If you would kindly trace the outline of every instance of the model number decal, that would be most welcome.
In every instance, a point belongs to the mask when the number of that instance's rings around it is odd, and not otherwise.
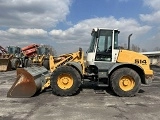
[[[135,63],[138,64],[146,65],[147,63],[147,61],[146,60],[136,59],[135,58]]]

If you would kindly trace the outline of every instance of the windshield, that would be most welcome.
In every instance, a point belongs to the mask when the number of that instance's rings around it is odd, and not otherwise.
[[[49,53],[49,49],[44,47],[39,47],[37,53],[38,51],[38,55],[47,55]]]
[[[9,46],[8,49],[8,53],[10,54],[14,54],[18,53],[19,55],[20,51],[20,48],[18,47],[13,47]]]
[[[112,43],[112,30],[100,30],[99,37],[98,45],[97,48],[97,52],[101,52],[111,49]]]
[[[95,31],[93,34],[92,32],[92,37],[89,49],[88,48],[87,52],[94,52],[94,48],[96,41],[96,37],[97,33]]]

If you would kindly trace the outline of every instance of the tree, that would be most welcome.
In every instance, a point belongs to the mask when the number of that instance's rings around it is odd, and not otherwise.
[[[155,46],[154,51],[160,51],[160,47],[156,47]]]
[[[136,52],[140,52],[140,47],[139,47],[136,45],[132,44],[132,50]]]
[[[118,47],[122,49],[127,49],[127,44],[125,43],[121,46]]]
[[[142,48],[141,52],[142,51],[143,52],[147,52],[147,50]]]

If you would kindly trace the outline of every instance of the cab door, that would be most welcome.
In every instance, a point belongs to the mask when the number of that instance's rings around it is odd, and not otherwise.
[[[99,34],[99,38],[97,43],[97,47],[96,51],[95,60],[94,62],[97,67],[99,72],[98,71],[99,75],[99,78],[107,77],[109,75],[107,75],[109,68],[110,68],[115,64],[116,60],[116,56],[118,56],[118,51],[120,51],[115,49],[115,44],[114,40],[115,36],[114,34],[114,30],[101,30]]]

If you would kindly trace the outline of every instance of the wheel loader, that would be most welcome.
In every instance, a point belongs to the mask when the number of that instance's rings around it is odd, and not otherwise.
[[[149,67],[150,62],[147,56],[141,54],[133,51],[122,49],[118,46],[118,35],[120,31],[116,29],[94,28],[91,33],[92,39],[88,50],[87,51],[87,56],[84,61],[84,53],[81,48],[78,52],[61,55],[58,60],[52,56],[49,57],[49,62],[50,68],[49,72],[45,67],[35,67],[21,68],[17,69],[17,78],[12,86],[7,93],[7,97],[31,97],[38,94],[50,86],[54,95],[63,96],[70,96],[74,95],[79,91],[84,80],[87,79],[94,82],[101,87],[105,87],[109,86],[117,96],[126,97],[135,96],[141,88],[141,84],[148,84],[152,82],[153,72]]]
[[[36,48],[36,52],[35,56],[31,57],[29,57],[29,58],[25,60],[25,67],[30,67],[34,65],[41,66],[43,66],[49,70],[49,55],[52,55],[51,50],[51,48],[50,48],[45,45],[41,45]]]
[[[21,61],[22,63],[21,58],[21,54],[22,56],[21,52],[21,48],[17,46],[7,46],[6,48],[6,52],[1,55],[0,58],[0,71],[7,71],[12,69],[16,69],[16,68],[20,67]]]

